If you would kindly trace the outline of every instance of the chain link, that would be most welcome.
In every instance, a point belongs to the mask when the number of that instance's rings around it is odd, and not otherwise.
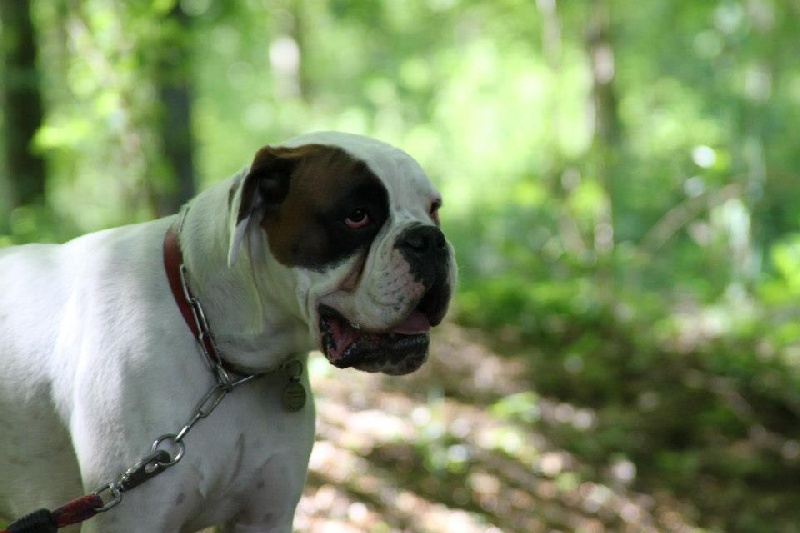
[[[219,358],[219,350],[202,306],[200,302],[193,294],[189,286],[188,277],[188,273],[185,264],[181,263],[179,266],[179,274],[183,295],[191,311],[193,320],[197,334],[196,337],[201,350],[206,361],[214,373],[216,380],[224,386],[230,389],[234,385],[228,373],[223,367]],[[211,346],[214,354],[210,353],[206,343]]]
[[[209,416],[231,390],[264,374],[253,374],[232,382],[227,386],[217,382],[198,403],[189,419],[177,433],[164,434],[153,442],[150,453],[120,475],[117,480],[103,485],[94,490],[93,494],[101,498],[105,503],[96,512],[104,512],[110,510],[121,502],[122,494],[138,486],[161,473],[181,460],[185,452],[185,437],[198,421]]]
[[[150,453],[120,475],[115,481],[104,484],[91,492],[104,502],[102,506],[96,509],[98,513],[110,510],[121,502],[123,493],[140,485],[178,463],[184,455],[185,451],[184,439],[192,428],[202,419],[208,417],[217,407],[228,393],[237,387],[272,372],[249,374],[234,380],[222,366],[217,345],[200,302],[192,293],[189,287],[187,270],[183,262],[179,266],[179,274],[184,298],[189,305],[197,333],[196,338],[205,359],[212,371],[216,382],[197,404],[189,419],[177,433],[164,434],[153,442]],[[180,223],[182,227],[186,212],[184,209]],[[278,368],[288,368],[286,363]],[[213,350],[213,354],[209,352],[208,345]]]

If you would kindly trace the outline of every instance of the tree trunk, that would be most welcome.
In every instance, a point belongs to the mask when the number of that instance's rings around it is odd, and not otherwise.
[[[155,202],[158,216],[163,216],[177,211],[181,205],[194,196],[196,191],[194,153],[194,140],[192,130],[192,80],[191,59],[190,18],[178,3],[168,16],[163,29],[165,37],[156,67],[155,75],[160,104],[160,112],[159,131],[166,165],[168,169],[170,184]]]
[[[544,59],[549,69],[550,78],[554,87],[549,97],[554,103],[548,107],[546,118],[547,128],[551,132],[546,149],[550,155],[551,161],[546,176],[546,182],[549,187],[550,193],[555,200],[554,204],[557,212],[559,237],[564,248],[570,255],[581,256],[587,250],[579,227],[571,213],[567,198],[571,187],[567,186],[564,177],[569,170],[566,166],[560,142],[562,127],[561,111],[557,103],[559,97],[556,88],[561,81],[562,73],[562,30],[556,0],[537,0],[536,5],[541,16],[542,24],[541,45]]]
[[[599,266],[598,281],[609,297],[613,290],[613,281],[609,261],[615,242],[613,215],[615,192],[616,155],[620,145],[621,129],[618,113],[617,97],[614,89],[615,61],[608,0],[593,0],[586,42],[592,73],[591,112],[593,120],[593,139],[590,157],[593,175],[605,193],[604,205],[598,210],[594,225],[594,247]]]
[[[310,102],[313,96],[312,91],[312,82],[307,59],[307,55],[309,51],[307,40],[307,32],[310,18],[309,7],[304,0],[297,0],[293,2],[292,17],[293,22],[291,34],[298,48],[297,82],[299,90],[299,96],[306,102]]]
[[[43,121],[43,106],[39,73],[36,62],[37,54],[36,34],[31,15],[31,0],[0,0],[0,21],[2,25],[2,54],[5,64],[2,89],[4,121],[5,163],[10,193],[7,207],[11,208],[23,205],[40,204],[44,202],[46,174],[44,159],[32,151],[32,142]]]

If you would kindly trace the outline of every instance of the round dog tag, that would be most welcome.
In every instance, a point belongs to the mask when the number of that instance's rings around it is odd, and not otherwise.
[[[303,365],[300,361],[296,360],[292,360],[284,365],[285,372],[289,376],[290,380],[295,381],[302,374],[303,370]]]
[[[296,412],[300,410],[304,407],[306,400],[306,392],[304,386],[297,381],[293,380],[287,384],[283,394],[283,405],[286,410],[290,412]]]

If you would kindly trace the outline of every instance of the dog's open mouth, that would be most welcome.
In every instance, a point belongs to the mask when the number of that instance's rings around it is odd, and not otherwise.
[[[352,324],[334,309],[323,305],[319,310],[319,325],[322,336],[322,348],[328,360],[339,369],[352,367],[371,372],[385,372],[391,374],[405,374],[417,369],[424,361],[427,356],[431,324],[427,316],[420,311],[414,311],[399,325],[387,331],[368,331]]]
[[[368,330],[353,324],[338,311],[324,304],[319,306],[319,327],[321,335],[322,350],[330,363],[339,368],[354,368],[370,372],[382,372],[394,375],[407,374],[419,368],[427,358],[430,340],[430,329],[440,322],[446,310],[449,294],[448,290],[441,294],[435,295],[429,294],[423,300],[403,321],[390,329],[382,331]]]

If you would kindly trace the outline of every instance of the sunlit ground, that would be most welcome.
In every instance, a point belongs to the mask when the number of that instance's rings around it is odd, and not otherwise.
[[[311,366],[318,416],[318,437],[311,460],[308,486],[298,509],[295,530],[313,533],[385,532],[511,532],[530,533],[550,531],[692,531],[672,501],[630,491],[629,487],[636,477],[636,466],[628,461],[610,461],[599,477],[566,452],[551,446],[546,436],[548,427],[567,425],[589,432],[594,424],[594,412],[542,399],[531,393],[523,364],[499,357],[458,327],[446,324],[435,337],[432,360],[412,376],[393,378],[333,369],[318,355]]]
[[[643,494],[630,489],[636,478],[636,465],[628,461],[610,458],[604,468],[582,464],[571,454],[552,445],[546,435],[562,426],[589,433],[596,422],[593,411],[547,400],[530,391],[527,370],[519,359],[502,358],[488,349],[475,333],[447,324],[439,328],[432,347],[433,358],[417,373],[400,379],[332,369],[320,355],[313,356],[310,366],[317,407],[317,441],[311,458],[308,484],[297,511],[294,530],[305,533],[405,532],[417,533],[580,532],[700,532],[682,517],[680,503],[663,494]]]

